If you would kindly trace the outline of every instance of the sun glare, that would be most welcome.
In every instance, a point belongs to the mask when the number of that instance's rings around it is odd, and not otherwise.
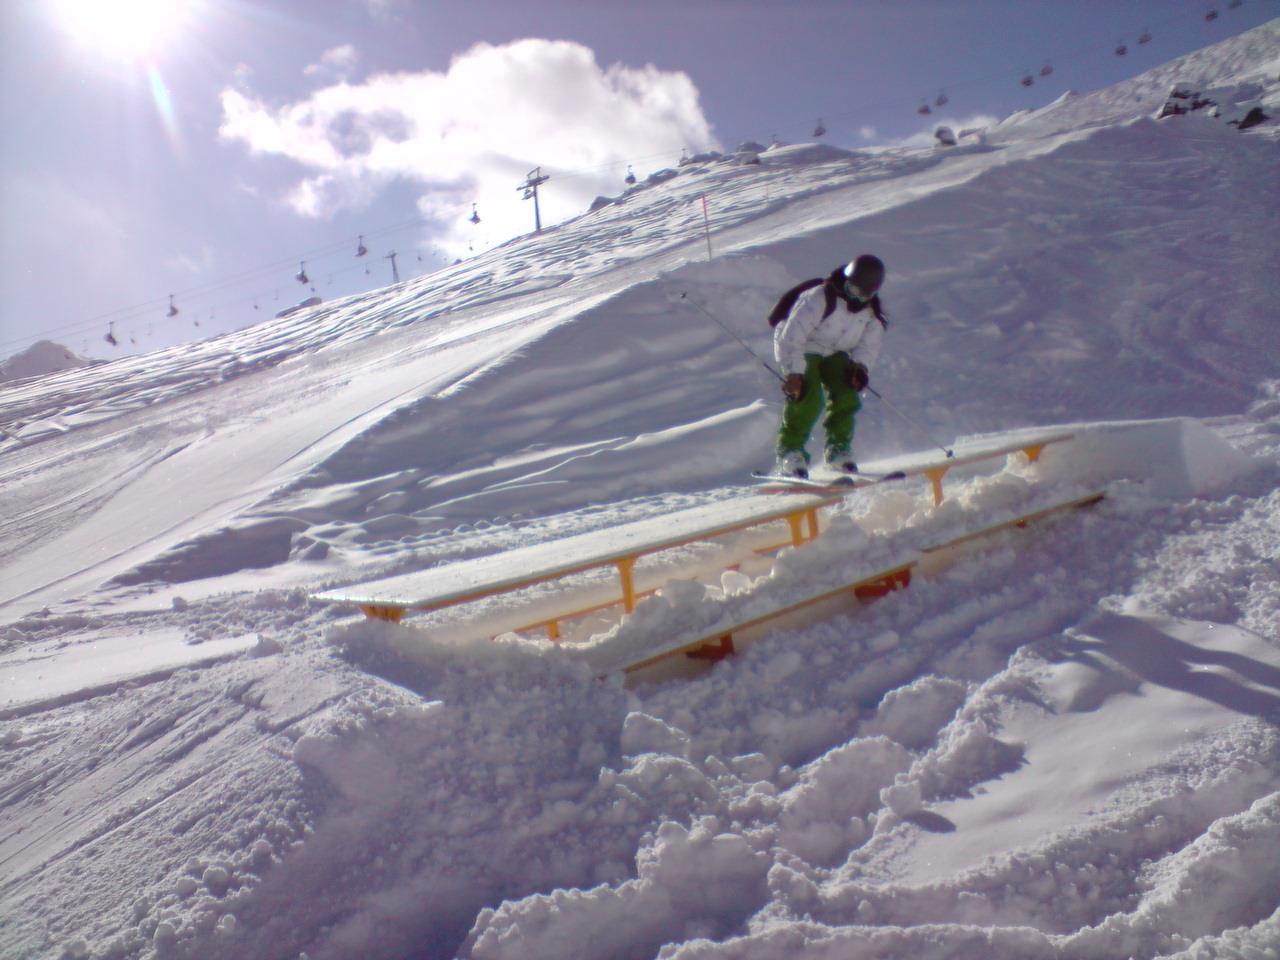
[[[77,42],[107,56],[122,59],[139,59],[156,53],[161,47],[177,38],[183,22],[190,15],[191,0],[53,0],[51,5],[64,29]]]

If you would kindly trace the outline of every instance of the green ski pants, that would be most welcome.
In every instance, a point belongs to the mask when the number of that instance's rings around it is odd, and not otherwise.
[[[829,462],[848,456],[854,433],[854,417],[861,407],[860,395],[847,383],[848,355],[840,352],[828,356],[806,355],[805,392],[799,401],[786,401],[776,444],[778,457],[795,450],[801,452],[808,462],[807,441],[824,407],[825,455]]]

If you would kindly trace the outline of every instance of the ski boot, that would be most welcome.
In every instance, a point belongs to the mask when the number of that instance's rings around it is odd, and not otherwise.
[[[778,476],[802,479],[807,479],[809,475],[807,459],[800,451],[790,451],[778,457],[775,471]]]

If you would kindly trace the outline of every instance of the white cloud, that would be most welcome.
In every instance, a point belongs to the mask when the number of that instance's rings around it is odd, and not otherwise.
[[[355,66],[358,60],[358,54],[354,46],[349,43],[326,50],[321,56],[319,64],[312,64],[305,67],[303,72],[307,75],[332,74],[343,76]]]
[[[442,242],[454,256],[479,232],[464,220],[478,201],[490,243],[530,230],[534,216],[515,188],[536,165],[553,180],[539,191],[544,225],[584,211],[597,194],[618,194],[628,161],[643,175],[641,159],[664,155],[654,166],[671,165],[684,147],[693,152],[718,146],[700,107],[697,89],[685,73],[617,64],[601,69],[591,50],[574,42],[527,39],[500,46],[481,44],[456,57],[445,72],[377,74],[359,84],[337,83],[315,91],[305,100],[276,108],[231,87],[222,92],[222,138],[245,143],[253,152],[287,156],[309,171],[286,198],[300,214],[321,218],[343,208],[361,209],[393,180],[409,181],[423,189],[418,203],[423,213],[447,220],[453,235]]]

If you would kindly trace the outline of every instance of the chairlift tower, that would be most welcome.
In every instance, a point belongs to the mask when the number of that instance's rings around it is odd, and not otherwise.
[[[540,210],[538,198],[538,187],[549,180],[549,176],[541,175],[541,168],[538,167],[528,173],[525,183],[519,185],[516,189],[523,192],[525,199],[533,198],[535,207],[535,232],[540,232],[541,228]]]
[[[390,260],[393,276],[393,283],[398,284],[400,283],[400,277],[398,271],[396,260],[397,255],[397,251],[392,251],[383,258]]]

